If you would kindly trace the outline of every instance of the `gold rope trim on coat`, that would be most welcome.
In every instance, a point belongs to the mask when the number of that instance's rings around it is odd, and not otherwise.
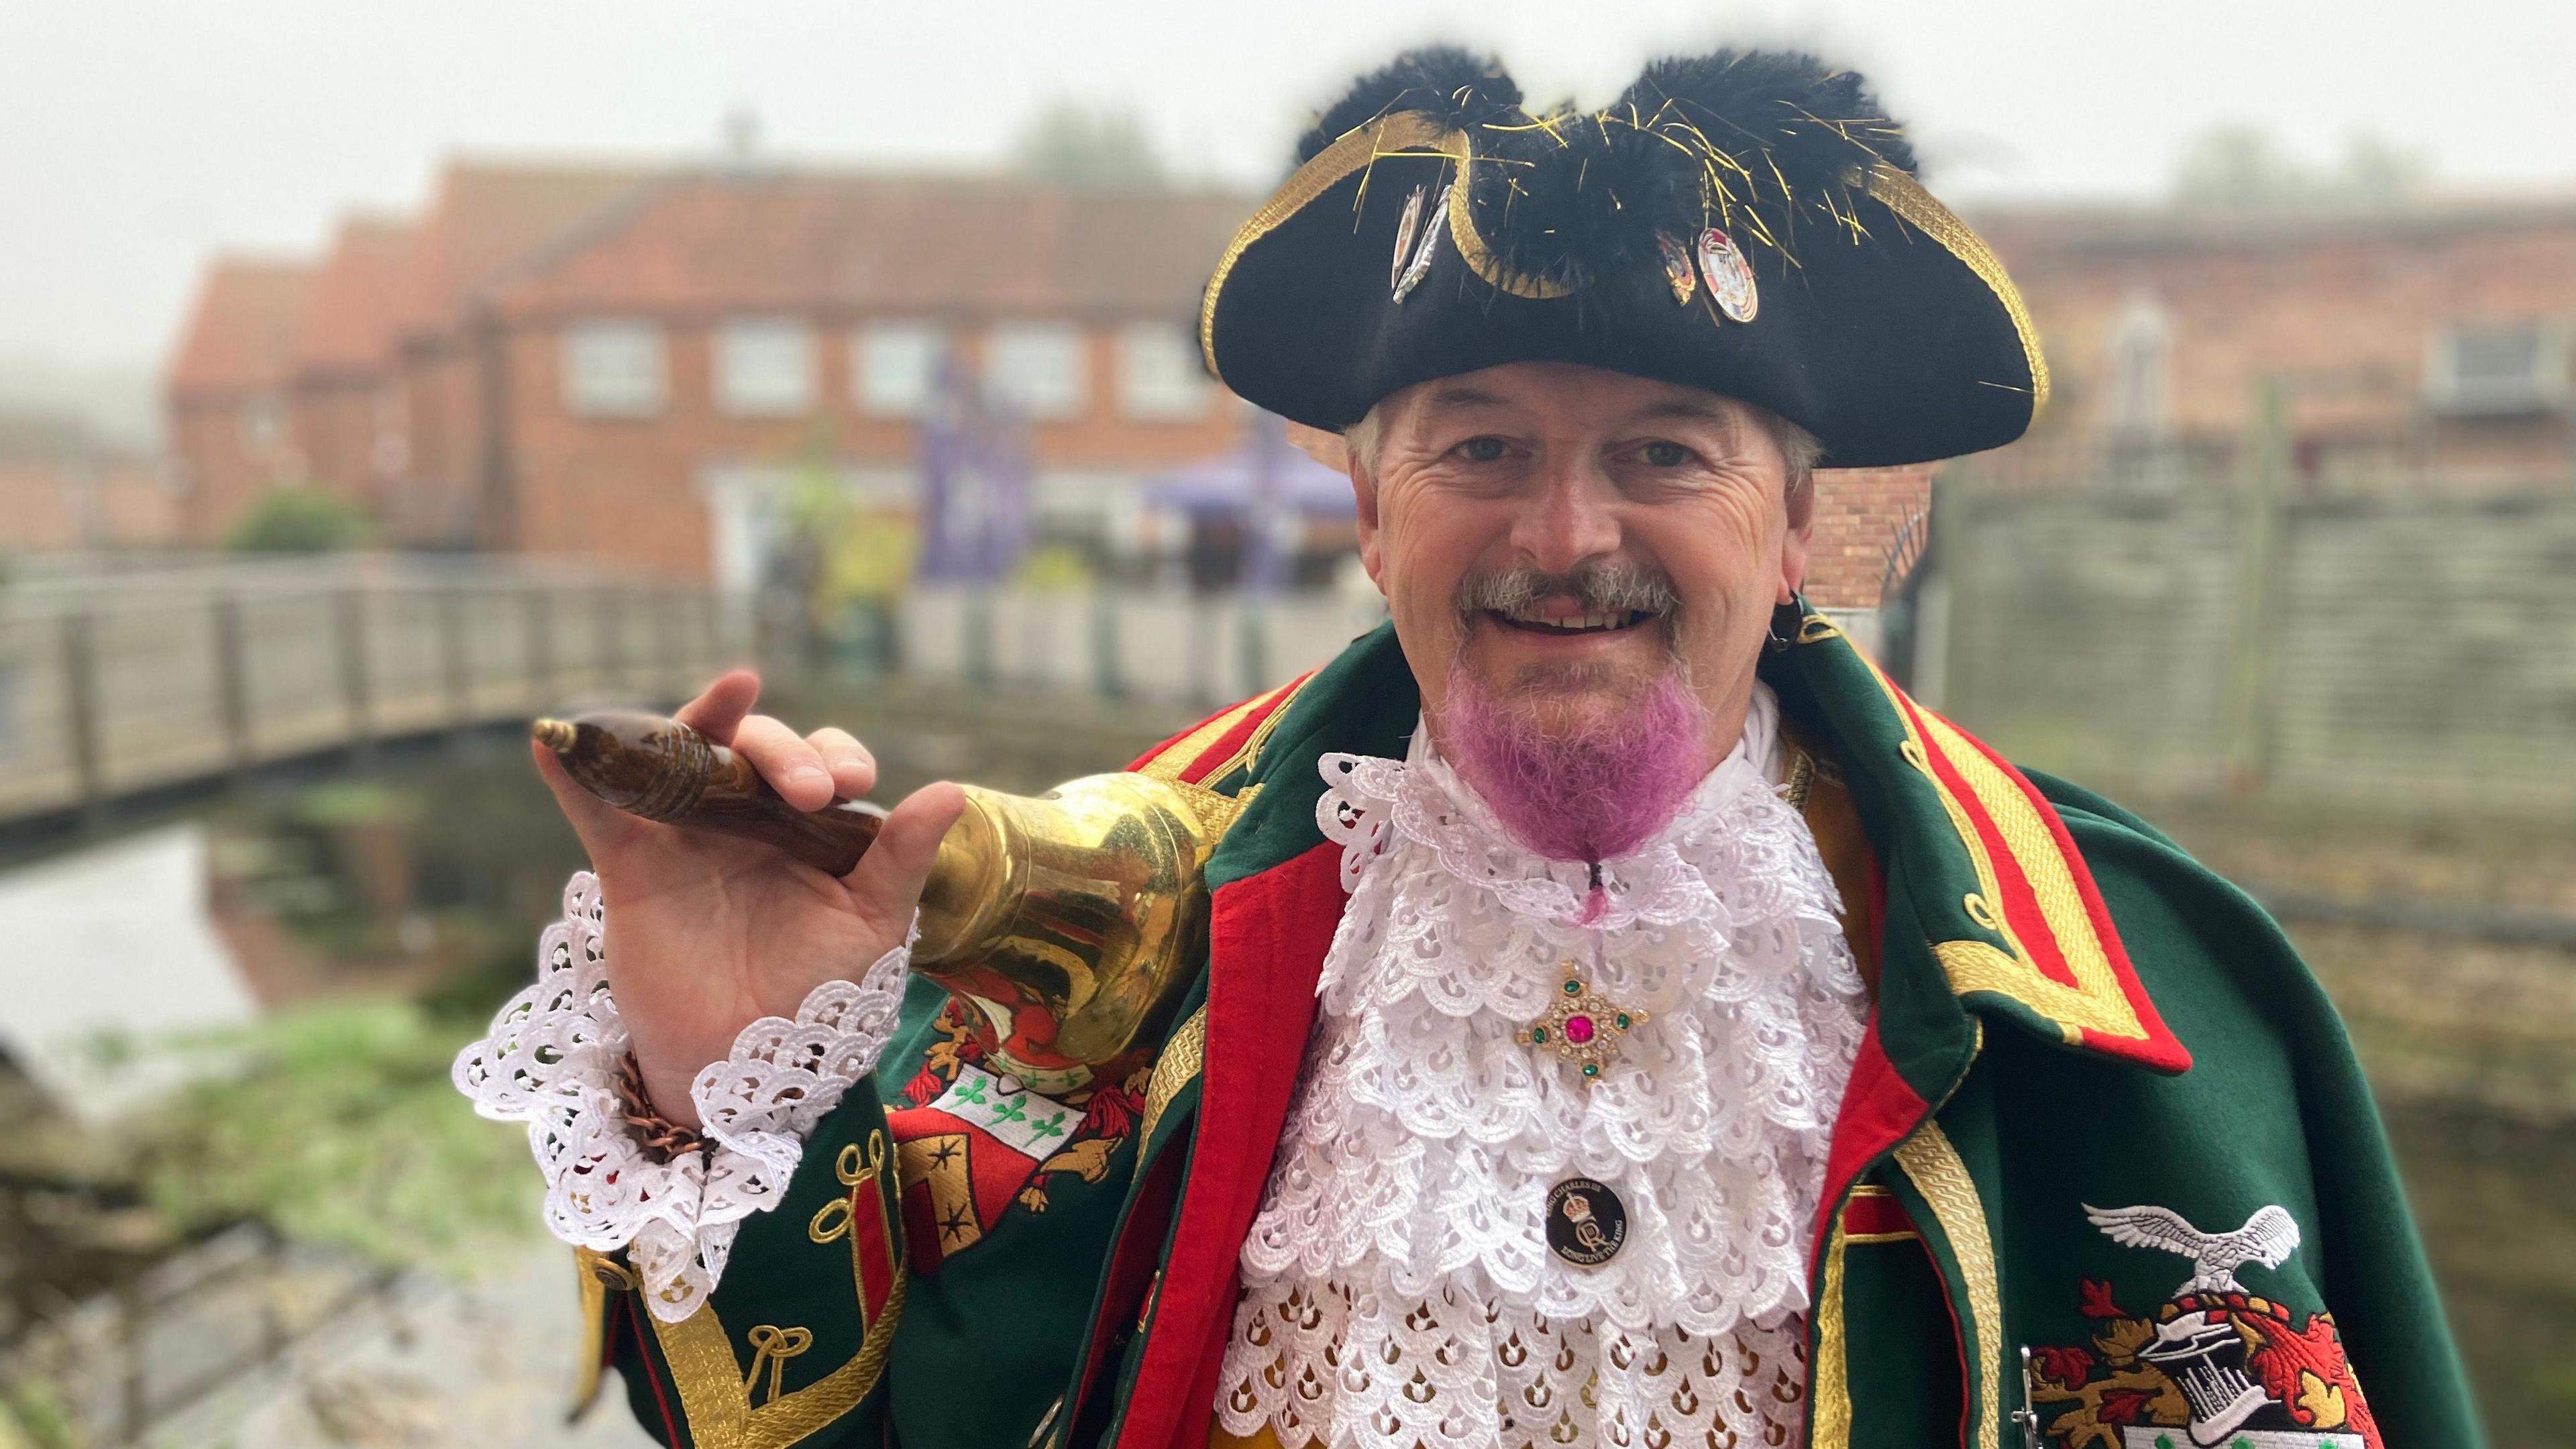
[[[1137,1170],[1141,1172],[1155,1127],[1173,1099],[1191,1081],[1198,1078],[1203,1069],[1207,1032],[1206,1009],[1203,1004],[1174,1032],[1156,1062],[1147,1089],[1138,1136]]]
[[[2035,421],[2050,396],[2050,374],[2033,321],[2015,284],[1983,239],[1901,169],[1883,162],[1872,165],[1866,173],[1867,194],[1952,253],[1988,286],[2008,312],[2024,353],[2031,382],[2031,417]]]
[[[882,1377],[906,1294],[906,1281],[899,1264],[879,1319],[868,1326],[859,1353],[821,1380],[752,1409],[730,1338],[711,1305],[704,1305],[679,1325],[653,1319],[656,1336],[679,1391],[690,1434],[699,1449],[786,1449],[860,1405]]]
[[[1226,709],[1141,764],[1135,772],[1155,779],[1178,783],[1182,774],[1195,759],[1260,706],[1266,694]]]
[[[1815,1350],[1810,1369],[1811,1449],[1848,1449],[1853,1415],[1848,1386],[1843,1308],[1846,1240],[1837,1210],[1829,1234],[1823,1279],[1815,1314]]]
[[[679,1394],[690,1437],[698,1449],[786,1449],[839,1419],[864,1401],[883,1376],[906,1297],[908,1281],[893,1216],[885,1212],[881,1197],[879,1207],[892,1276],[888,1294],[876,1317],[866,1325],[859,1351],[841,1366],[803,1389],[772,1397],[755,1409],[729,1334],[709,1301],[677,1325],[647,1314]],[[879,1148],[862,1179],[874,1192],[885,1157],[880,1134],[871,1133],[871,1145]],[[850,1234],[854,1285],[865,1311],[857,1235]]]
[[[1929,1204],[1956,1261],[1969,1305],[1983,1391],[1979,1398],[1975,1440],[1978,1449],[1999,1449],[1999,1421],[1995,1411],[2002,1381],[2002,1343],[2004,1336],[1997,1266],[1983,1205],[1963,1159],[1936,1123],[1926,1120],[1916,1134],[1894,1150],[1894,1160]]]
[[[1955,993],[1985,990],[2017,1002],[2056,1025],[2062,1041],[2081,1045],[2083,1029],[2126,1040],[2144,1040],[2150,1034],[2116,977],[2056,841],[2027,798],[1989,759],[1937,715],[1922,713],[1932,748],[1937,748],[1983,806],[2028,883],[2050,934],[2078,985],[2071,987],[2044,975],[2002,913],[2000,881],[1983,838],[1950,787],[1930,765],[1925,739],[1895,688],[1874,663],[1858,655],[1880,687],[1906,736],[1897,746],[1904,761],[1932,785],[1979,881],[1978,891],[1963,898],[1962,907],[1974,923],[2002,938],[2004,948],[1977,939],[1929,942]]]
[[[1313,677],[1311,673],[1303,678],[1267,691],[1253,700],[1253,708],[1267,708],[1266,714],[1233,755],[1201,776],[1202,781],[1212,784],[1237,767],[1252,768],[1297,696]],[[1245,792],[1236,797],[1246,806],[1250,804],[1251,793]]]
[[[584,1412],[595,1399],[602,1382],[606,1357],[606,1315],[609,1306],[608,1293],[612,1280],[622,1289],[632,1288],[636,1282],[631,1272],[593,1249],[575,1247],[578,1283],[581,1348],[572,1389],[570,1412],[576,1416]]]

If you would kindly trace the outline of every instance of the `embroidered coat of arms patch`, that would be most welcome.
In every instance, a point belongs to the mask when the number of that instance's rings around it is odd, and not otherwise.
[[[2250,1262],[2276,1267],[2298,1248],[2300,1231],[2286,1210],[2266,1205],[2233,1233],[2203,1233],[2170,1209],[2152,1206],[2087,1210],[2087,1218],[2124,1246],[2160,1248],[2193,1259],[2196,1272],[2149,1313],[2132,1314],[2117,1303],[2110,1283],[2082,1281],[2080,1312],[2097,1325],[2090,1345],[2034,1349],[2029,1361],[2031,1403],[2046,1417],[2045,1433],[2068,1449],[2384,1449],[2330,1313],[2295,1314],[2288,1306],[2245,1290],[2234,1270]]]

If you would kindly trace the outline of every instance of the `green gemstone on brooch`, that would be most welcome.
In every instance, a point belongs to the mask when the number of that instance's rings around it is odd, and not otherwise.
[[[1520,1039],[1543,1048],[1576,1067],[1579,1080],[1588,1085],[1606,1078],[1626,1034],[1650,1020],[1650,1014],[1642,1008],[1617,1006],[1582,981],[1577,963],[1569,958],[1562,963],[1561,993],[1538,1021],[1522,1023]]]

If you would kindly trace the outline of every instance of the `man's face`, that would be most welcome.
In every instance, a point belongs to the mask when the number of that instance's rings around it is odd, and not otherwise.
[[[1619,717],[1679,665],[1709,715],[1715,746],[1739,735],[1771,609],[1789,599],[1803,577],[1810,522],[1805,500],[1786,497],[1787,464],[1770,432],[1747,405],[1704,391],[1571,364],[1522,362],[1418,384],[1385,401],[1374,472],[1353,458],[1363,564],[1387,597],[1396,630],[1435,726],[1453,663],[1496,699],[1517,706],[1547,735],[1571,736]],[[1511,582],[1552,581],[1537,595],[1512,598]],[[1628,607],[1587,613],[1605,598]]]

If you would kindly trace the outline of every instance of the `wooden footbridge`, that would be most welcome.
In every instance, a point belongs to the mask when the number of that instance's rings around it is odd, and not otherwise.
[[[281,561],[190,560],[147,567],[62,569],[0,585],[0,826],[63,813],[101,812],[123,797],[249,772],[279,762],[504,722],[589,699],[679,699],[745,650],[745,632],[709,588],[539,562],[362,554]]]

